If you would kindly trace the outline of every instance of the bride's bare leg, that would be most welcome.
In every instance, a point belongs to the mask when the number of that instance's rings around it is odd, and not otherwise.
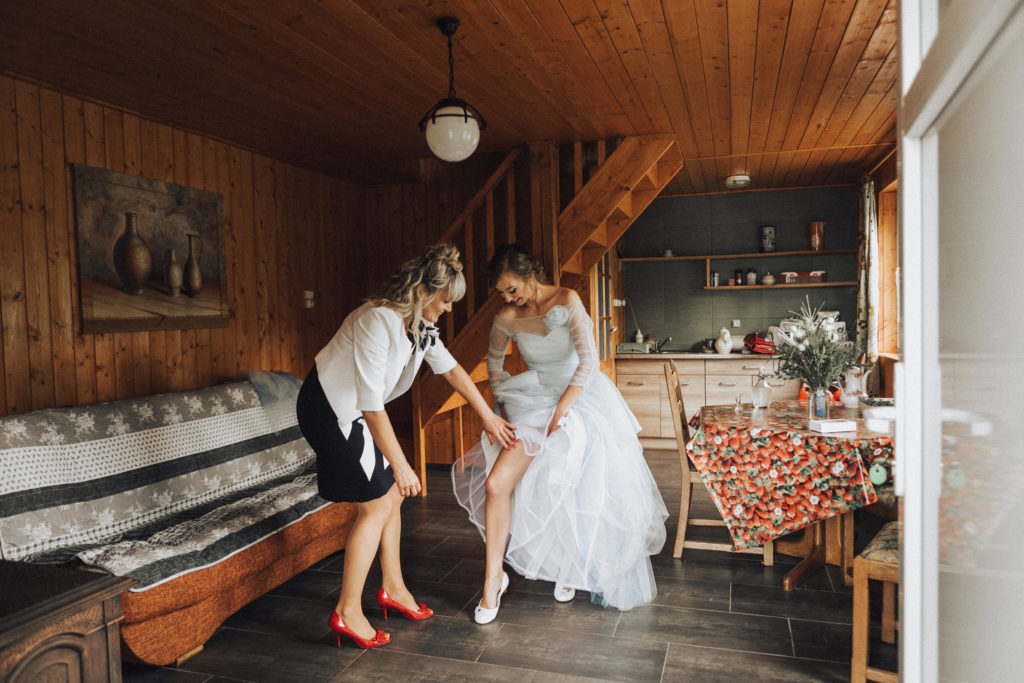
[[[510,529],[512,492],[530,464],[532,457],[525,454],[522,442],[518,441],[512,449],[502,451],[495,463],[486,481],[485,521],[486,555],[485,581],[481,605],[486,608],[494,608],[497,594],[501,587],[503,559]]]

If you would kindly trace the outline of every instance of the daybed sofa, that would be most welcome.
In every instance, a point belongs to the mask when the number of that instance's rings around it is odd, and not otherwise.
[[[294,409],[299,380],[285,373],[250,372],[244,380],[208,388],[74,407],[43,410],[0,418],[0,557],[8,560],[70,563],[135,579],[136,585],[122,595],[123,621],[120,628],[124,656],[157,666],[173,663],[197,651],[227,617],[243,605],[343,547],[356,512],[352,504],[331,504],[316,495],[315,457],[297,427]]]

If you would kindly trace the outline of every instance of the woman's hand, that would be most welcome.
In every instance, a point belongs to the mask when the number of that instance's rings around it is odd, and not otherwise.
[[[403,497],[410,497],[418,495],[421,490],[421,484],[419,479],[411,467],[407,465],[399,469],[394,469],[393,474],[396,485],[400,493]]]
[[[482,417],[483,429],[487,436],[489,442],[492,446],[497,440],[505,450],[513,447],[516,441],[515,427],[504,418],[494,413],[490,413]]]
[[[550,422],[547,428],[546,435],[550,435],[561,428],[561,424],[560,423],[566,415],[569,409],[562,409],[560,405],[557,406]]]

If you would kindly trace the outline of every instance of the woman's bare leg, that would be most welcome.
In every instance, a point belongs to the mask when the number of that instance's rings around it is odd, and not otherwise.
[[[404,499],[398,494],[396,502],[382,532],[380,543],[380,561],[382,572],[382,586],[392,598],[407,608],[415,610],[419,607],[404,582],[400,560],[401,512],[401,505]]]
[[[501,587],[503,561],[510,528],[512,492],[530,464],[532,457],[525,454],[521,440],[511,449],[501,451],[486,481],[485,522],[486,557],[485,580],[481,605],[486,608],[494,608],[496,597]]]
[[[366,578],[370,567],[380,545],[383,531],[392,513],[398,506],[401,497],[397,491],[397,487],[393,485],[387,494],[371,501],[357,503],[357,517],[352,527],[346,543],[343,573],[342,589],[336,608],[345,625],[361,637],[369,639],[374,637],[376,630],[369,622],[363,613],[361,601]]]

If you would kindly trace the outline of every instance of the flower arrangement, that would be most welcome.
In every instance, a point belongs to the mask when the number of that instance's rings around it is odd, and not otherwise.
[[[844,327],[837,323],[834,316],[822,313],[822,307],[812,308],[807,297],[799,313],[793,312],[796,317],[785,322],[775,334],[776,353],[779,357],[778,376],[789,379],[796,379],[804,381],[811,391],[825,390],[832,384],[838,381],[842,373],[854,360],[854,347],[852,342],[847,340]]]

